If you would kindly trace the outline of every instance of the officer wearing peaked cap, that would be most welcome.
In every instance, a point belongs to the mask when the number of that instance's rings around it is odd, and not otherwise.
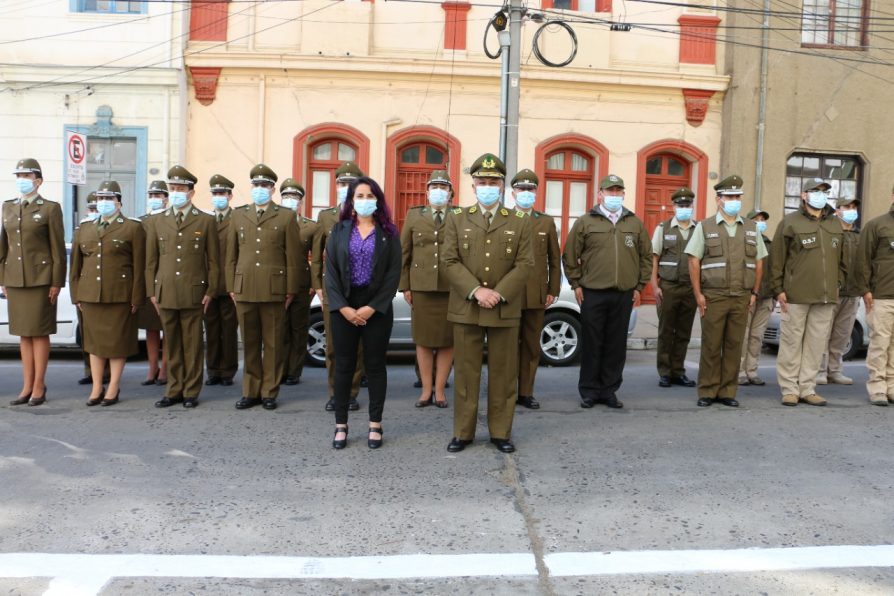
[[[517,395],[519,322],[523,305],[526,281],[534,265],[531,243],[531,222],[524,213],[501,206],[506,170],[502,160],[488,152],[474,161],[470,169],[477,203],[465,209],[455,208],[447,221],[443,259],[451,289],[447,317],[454,325],[454,347],[460,356],[455,363],[454,437],[448,446],[450,452],[462,451],[475,438],[484,340],[488,342],[488,426],[492,443],[502,452],[509,453],[516,449],[510,439]]]
[[[306,287],[307,272],[302,263],[299,229],[293,212],[270,201],[278,176],[265,164],[257,164],[250,172],[252,204],[235,209],[227,238],[227,261],[226,272],[227,288],[235,303],[244,346],[243,396],[236,404],[236,409],[246,409],[260,404],[267,410],[275,409],[283,367],[282,357],[284,314],[302,286]]]
[[[171,208],[155,217],[152,226],[152,233],[147,242],[147,294],[159,310],[165,337],[165,350],[168,360],[168,378],[164,398],[155,403],[156,407],[164,408],[180,402],[186,408],[196,408],[202,387],[204,363],[203,316],[211,300],[219,293],[220,279],[220,252],[216,222],[214,218],[193,206],[194,188],[197,179],[184,167],[177,165],[169,170],[167,183],[169,188]]]
[[[326,411],[334,411],[334,375],[335,369],[334,352],[330,322],[330,315],[323,277],[325,268],[323,262],[327,242],[333,226],[338,222],[340,209],[346,198],[350,183],[365,175],[355,162],[347,161],[337,168],[335,174],[336,206],[321,211],[317,217],[318,229],[313,245],[312,270],[312,284],[323,305],[323,314],[326,339],[326,363],[328,379],[328,399],[325,405]],[[358,348],[357,368],[353,377],[348,410],[355,411],[359,409],[357,398],[361,380],[363,356],[361,342]]]
[[[220,282],[217,294],[210,301],[204,316],[206,339],[206,362],[207,376],[206,385],[216,385],[231,386],[238,367],[238,320],[235,305],[227,292],[225,283],[226,247],[227,238],[233,215],[233,210],[230,205],[235,184],[223,175],[215,174],[209,180],[214,219],[216,223],[220,257],[219,277]]]
[[[537,409],[541,406],[534,396],[534,384],[541,355],[540,339],[546,310],[558,297],[561,281],[561,256],[556,225],[552,217],[533,209],[539,182],[537,175],[529,169],[523,169],[513,177],[511,184],[516,209],[526,214],[530,218],[534,266],[532,273],[528,278],[522,296],[523,302],[520,322],[519,349],[518,404],[530,409]]]
[[[100,216],[97,210],[96,197],[96,191],[91,191],[88,195],[85,202],[85,213],[79,222],[78,228],[75,229],[75,235],[82,224],[95,221]],[[90,368],[90,360],[89,353],[84,350],[82,339],[80,344],[84,366],[84,376],[76,382],[80,385],[87,385],[92,383],[92,378]],[[76,308],[79,329],[83,329],[83,320],[81,310]],[[108,374],[106,374],[104,380],[108,381]]]
[[[310,272],[314,239],[318,233],[318,223],[301,215],[305,188],[294,179],[288,178],[280,184],[281,206],[295,212],[295,217],[299,230],[301,258],[297,266],[305,270],[300,276],[301,284],[292,303],[284,316],[283,376],[282,383],[289,386],[299,384],[307,351],[308,325],[309,309],[314,291]]]
[[[27,158],[19,161],[14,170],[19,197],[3,202],[0,230],[0,285],[7,296],[9,332],[20,337],[24,381],[22,390],[13,405],[27,404],[36,406],[44,403],[46,390],[44,379],[49,357],[49,336],[56,332],[56,303],[61,287],[65,284],[66,256],[61,206],[57,202],[44,199],[39,192],[43,181],[41,165],[34,159]]]
[[[697,306],[689,277],[688,256],[684,253],[693,225],[693,203],[695,195],[691,189],[684,187],[675,191],[671,197],[674,209],[674,216],[658,224],[652,237],[652,283],[659,320],[657,360],[660,387],[675,385],[694,387],[696,383],[685,375],[685,358],[691,336],[692,327]]]
[[[146,330],[146,346],[149,366],[147,376],[141,385],[167,384],[167,360],[162,348],[162,323],[155,305],[147,300],[139,308],[137,314],[137,327]],[[154,234],[152,227],[155,216],[164,212],[168,205],[168,197],[169,193],[167,183],[163,180],[155,180],[150,183],[147,193],[147,204],[148,212],[140,217],[148,239]]]

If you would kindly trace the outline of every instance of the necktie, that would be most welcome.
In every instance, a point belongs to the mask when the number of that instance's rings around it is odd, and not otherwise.
[[[101,220],[98,227],[100,234],[103,234],[109,224],[109,222],[104,220]]]
[[[217,220],[219,224],[220,223],[222,222],[224,217],[223,214],[218,214]]]
[[[437,227],[440,227],[441,223],[442,223],[443,219],[442,211],[438,210],[435,211],[434,221]]]
[[[488,211],[487,210],[484,214],[486,226],[489,230],[489,227],[491,223],[492,213]]]
[[[178,212],[177,215],[177,223],[179,227],[182,224],[183,220],[183,214],[182,212]]]
[[[264,213],[264,209],[260,209],[257,212],[257,216],[259,221],[260,220]]]

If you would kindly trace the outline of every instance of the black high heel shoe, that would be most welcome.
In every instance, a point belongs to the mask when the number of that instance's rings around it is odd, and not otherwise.
[[[28,404],[31,397],[31,392],[25,396],[19,397],[9,402],[9,405],[14,406]]]
[[[368,447],[371,449],[377,449],[382,446],[383,440],[383,427],[372,427],[370,426],[368,430],[368,434],[377,433],[381,436],[377,441],[368,437]]]
[[[433,391],[427,400],[421,399],[416,401],[414,405],[418,408],[423,408],[432,405],[435,395]]]
[[[86,403],[87,406],[90,407],[98,405],[102,402],[105,396],[105,387],[101,392],[100,396],[94,399],[88,399]]]
[[[120,388],[115,397],[111,399],[103,399],[101,403],[101,407],[106,407],[114,405],[119,402],[120,392]]]
[[[157,370],[155,374],[152,378],[148,378],[142,382],[141,383],[142,386],[145,386],[156,385],[158,379],[159,373]]]
[[[45,388],[43,396],[37,397],[32,395],[28,402],[28,406],[39,406],[45,403],[47,399],[47,389]]]
[[[345,439],[341,440],[337,440],[333,437],[332,445],[334,449],[342,449],[346,447],[347,441],[347,437],[348,429],[347,425],[343,427],[336,426],[334,437],[340,432],[345,432]]]

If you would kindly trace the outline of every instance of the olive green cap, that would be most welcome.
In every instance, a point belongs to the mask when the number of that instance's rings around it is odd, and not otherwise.
[[[281,183],[280,190],[281,195],[293,193],[297,193],[302,199],[305,195],[305,189],[297,181],[292,178],[287,178]]]
[[[17,164],[13,174],[26,173],[33,173],[42,179],[42,169],[39,163],[34,158],[23,158],[17,162]]]
[[[754,219],[756,216],[761,215],[763,216],[765,220],[769,220],[770,216],[766,211],[760,210],[751,210],[747,215],[747,219]]]
[[[836,203],[837,207],[848,206],[853,204],[860,205],[861,203],[860,199],[853,197],[847,197],[845,198],[841,198],[837,199]]]
[[[730,175],[723,179],[713,187],[718,195],[743,195],[743,181],[741,177],[737,175]]]
[[[277,174],[268,166],[264,164],[258,164],[252,168],[250,172],[250,178],[252,183],[257,182],[267,182],[275,184],[277,182],[278,178]]]
[[[827,182],[820,178],[809,178],[804,180],[802,184],[802,192],[807,192],[819,189],[825,190],[829,190],[832,186]]]
[[[97,192],[93,191],[88,194],[86,200],[86,204],[87,208],[95,208],[97,200],[96,193]]]
[[[169,194],[167,183],[163,180],[155,180],[150,183],[147,193],[151,194],[154,193],[162,193],[166,196],[170,195]]]
[[[176,165],[169,169],[167,176],[167,184],[183,184],[192,186],[197,182],[197,178],[184,167],[179,165]]]
[[[357,164],[351,161],[349,161],[342,164],[335,172],[335,177],[336,181],[347,181],[357,179],[365,175],[357,165]]]
[[[677,190],[672,194],[671,198],[672,202],[677,203],[692,203],[695,197],[695,193],[691,189],[687,187],[682,187]]]
[[[485,153],[473,162],[470,168],[470,176],[477,177],[505,178],[506,172],[506,167],[502,160],[498,157],[490,153]]]
[[[600,182],[599,189],[602,190],[612,187],[616,187],[625,188],[624,180],[617,175],[611,174],[602,179]]]
[[[449,175],[446,170],[436,170],[431,173],[429,180],[428,179],[427,185],[436,184],[446,184],[452,187],[452,183]]]
[[[535,172],[529,169],[522,169],[515,175],[511,181],[511,187],[522,186],[532,186],[537,187],[539,184],[539,179]]]
[[[235,186],[233,182],[222,175],[216,174],[210,178],[209,183],[210,189],[212,193],[217,192],[231,192]]]
[[[122,194],[119,183],[113,180],[106,180],[101,183],[95,194],[97,198],[112,196],[116,196],[120,199]]]

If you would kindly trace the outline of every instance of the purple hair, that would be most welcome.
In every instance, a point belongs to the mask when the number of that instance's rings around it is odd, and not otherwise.
[[[390,237],[395,237],[398,233],[396,225],[392,221],[390,210],[387,204],[384,193],[376,181],[369,177],[364,176],[352,181],[348,189],[347,196],[340,211],[339,221],[348,220],[356,221],[353,204],[353,197],[357,187],[363,183],[369,186],[377,201],[376,210],[372,216],[376,224]]]

